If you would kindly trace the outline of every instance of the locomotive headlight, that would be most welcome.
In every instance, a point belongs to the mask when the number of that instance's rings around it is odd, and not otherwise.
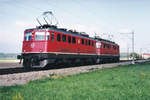
[[[23,50],[23,52],[26,52],[26,50]]]
[[[41,52],[42,52],[41,48],[40,51]]]

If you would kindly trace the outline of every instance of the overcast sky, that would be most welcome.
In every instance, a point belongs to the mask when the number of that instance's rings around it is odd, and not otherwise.
[[[112,40],[119,44],[121,49],[121,52],[125,52],[127,49],[127,45],[129,46],[131,51],[131,34],[119,34],[122,33],[130,33],[133,29],[135,33],[135,48],[136,52],[140,52],[140,48],[143,48],[142,52],[150,52],[150,29],[149,31],[150,23],[150,0],[0,0],[0,52],[9,53],[20,53],[22,48],[23,34],[24,30],[28,28],[36,27],[38,24],[35,19],[39,16],[45,11],[52,11],[57,19],[59,23],[59,27],[62,27],[70,29],[75,29],[78,31],[82,31],[87,32],[90,36],[94,36],[95,33],[100,36],[104,38],[108,38],[108,35],[102,35],[102,33],[112,34],[113,36]]]

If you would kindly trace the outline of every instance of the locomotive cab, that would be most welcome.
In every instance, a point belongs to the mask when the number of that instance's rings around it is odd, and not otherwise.
[[[25,31],[24,34],[24,38],[22,52],[25,53],[30,53],[28,52],[33,53],[46,52],[47,50],[47,42],[49,39],[49,32],[47,32],[44,30],[40,31]]]
[[[49,35],[50,35],[48,31],[46,30],[38,30],[32,29],[34,30],[29,29],[27,30],[25,30],[24,35],[23,45],[22,50],[22,55],[17,57],[19,58],[17,59],[21,59],[22,60],[23,58],[23,66],[28,68],[31,67],[36,67],[41,66],[39,67],[44,66],[42,67],[46,66],[47,62],[47,60],[45,60],[45,57],[47,57],[43,54],[47,52],[47,47],[49,39]]]

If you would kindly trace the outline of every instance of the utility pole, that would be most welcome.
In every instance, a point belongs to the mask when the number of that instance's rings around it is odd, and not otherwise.
[[[135,60],[134,53],[134,34],[135,34],[133,30],[131,33],[120,33],[123,34],[131,34],[132,36],[132,64],[135,64],[134,58]]]
[[[129,60],[129,44],[127,42],[127,60]]]
[[[140,48],[140,58],[143,59],[142,56],[142,48]]]
[[[133,52],[132,56],[133,56],[132,60],[132,64],[135,64],[134,57],[135,56],[134,53],[134,31],[132,31],[132,52]]]

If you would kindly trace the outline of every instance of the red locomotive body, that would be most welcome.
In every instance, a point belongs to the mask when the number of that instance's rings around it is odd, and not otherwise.
[[[96,41],[96,53],[98,56],[98,58],[101,63],[112,62],[118,62],[119,60],[120,55],[119,54],[119,45],[118,45],[115,43],[111,41],[99,38],[95,38],[99,41]]]
[[[23,59],[23,66],[26,67],[44,67],[48,64],[55,63],[84,63],[88,62],[95,63],[111,62],[115,62],[119,61],[119,47],[116,43],[106,40],[99,38],[92,38],[87,35],[88,34],[82,33],[74,32],[70,30],[68,31],[65,29],[61,29],[51,25],[43,25],[36,28],[30,29],[25,30],[24,34],[24,38],[22,52],[21,58]]]

